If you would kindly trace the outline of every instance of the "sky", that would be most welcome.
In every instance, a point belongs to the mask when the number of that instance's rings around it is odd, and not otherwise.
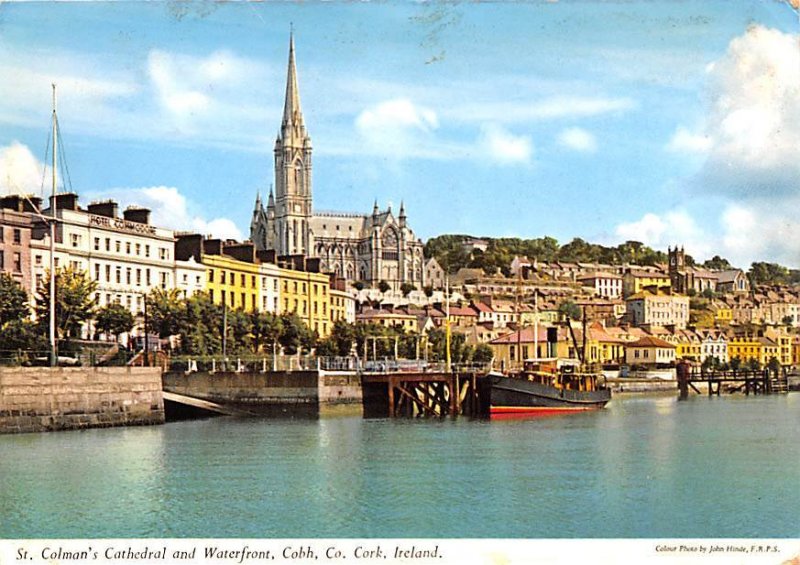
[[[154,224],[236,239],[247,238],[256,193],[266,194],[274,180],[272,152],[282,113],[290,29],[294,30],[301,104],[313,146],[313,193],[315,210],[371,213],[373,201],[397,211],[403,201],[411,227],[422,241],[445,232],[498,237],[555,237],[563,245],[575,237],[611,246],[632,239],[662,250],[678,244],[699,261],[718,255],[745,269],[754,261],[770,261],[800,268],[800,28],[797,11],[782,1],[561,1],[491,3],[333,2],[158,2],[0,3],[0,193],[50,193],[45,167],[52,107],[51,83],[57,83],[58,114],[68,178],[64,188],[79,192],[82,204],[105,198],[152,208]]]

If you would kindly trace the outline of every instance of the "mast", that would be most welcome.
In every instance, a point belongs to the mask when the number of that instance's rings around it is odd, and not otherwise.
[[[53,82],[52,87],[52,185],[51,215],[50,228],[50,264],[49,268],[50,272],[49,291],[49,332],[50,354],[50,366],[53,367],[57,364],[56,352],[55,309],[56,292],[55,291],[55,247],[57,212],[56,213],[57,203],[56,195],[57,179],[57,124],[56,101],[56,86]]]
[[[446,279],[445,301],[446,313],[445,327],[446,335],[446,372],[451,373],[451,354],[450,345],[451,341],[450,324],[450,308],[449,275]]]
[[[538,332],[539,328],[538,319],[538,287],[534,292],[534,361],[538,361]]]

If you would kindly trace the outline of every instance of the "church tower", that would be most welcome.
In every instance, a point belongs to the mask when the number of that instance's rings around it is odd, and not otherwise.
[[[306,131],[301,109],[295,60],[293,33],[290,37],[288,68],[284,109],[280,130],[275,143],[274,152],[275,182],[275,206],[274,210],[276,231],[275,249],[279,255],[310,254],[312,248],[309,223],[312,213],[312,187],[311,182],[312,160],[312,149],[311,140]]]

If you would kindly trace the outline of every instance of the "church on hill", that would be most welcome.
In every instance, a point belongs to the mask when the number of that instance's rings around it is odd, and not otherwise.
[[[258,250],[274,250],[277,256],[301,255],[319,259],[321,271],[336,274],[350,282],[360,281],[374,287],[384,280],[396,291],[406,282],[421,290],[424,285],[423,245],[408,225],[403,203],[396,217],[390,207],[380,210],[376,200],[371,214],[343,213],[315,213],[312,204],[312,143],[305,126],[300,103],[293,37],[290,36],[288,69],[283,117],[274,148],[275,192],[270,191],[266,208],[257,195],[249,236]]]

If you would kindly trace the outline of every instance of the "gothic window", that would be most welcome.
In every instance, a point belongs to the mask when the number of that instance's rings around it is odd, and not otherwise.
[[[295,163],[293,172],[294,174],[294,185],[296,189],[296,194],[301,195],[304,193],[302,163],[299,159]]]
[[[390,260],[395,261],[399,259],[398,248],[398,242],[396,232],[392,229],[388,229],[383,233],[382,244],[383,248],[382,253],[382,258],[385,260]]]

